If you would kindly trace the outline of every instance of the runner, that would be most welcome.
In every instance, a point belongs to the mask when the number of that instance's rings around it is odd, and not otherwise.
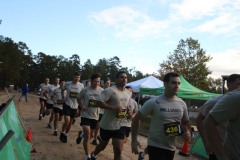
[[[92,144],[95,145],[99,144],[97,143],[97,139],[100,140],[100,138],[98,134],[99,134],[100,124],[101,119],[103,114],[104,114],[104,109],[102,108],[100,108],[100,112],[99,117],[96,128],[94,132]],[[104,83],[103,88],[105,89],[109,87],[110,87],[111,82],[110,78],[106,77],[108,78],[104,79]]]
[[[130,134],[131,127],[132,123],[132,120],[138,111],[138,106],[136,101],[132,98],[129,101],[127,111],[127,116],[128,117],[124,118],[124,122],[123,122],[122,126],[125,126],[126,128],[126,135],[124,143],[126,143]],[[124,87],[129,90],[132,94],[132,88],[129,86]]]
[[[125,86],[127,82],[127,76],[126,72],[122,71],[121,71],[117,73],[116,78],[116,85],[113,86],[106,89],[102,91],[100,98],[102,100],[98,102],[100,107],[105,109],[100,124],[100,138],[101,138],[100,142],[96,147],[94,152],[92,152],[91,156],[92,160],[95,160],[97,156],[96,155],[106,148],[109,142],[110,138],[112,138],[113,147],[114,155],[114,160],[120,160],[121,158],[125,135],[125,127],[122,127],[123,120],[126,116],[126,114],[128,103],[131,97],[131,93],[126,89],[125,90]]]
[[[42,120],[42,116],[43,117],[45,116],[45,112],[46,100],[47,99],[44,94],[46,90],[47,90],[50,85],[49,82],[49,78],[45,78],[45,79],[44,83],[40,84],[39,86],[40,96],[39,101],[40,99],[40,107],[39,116],[39,120]]]
[[[63,101],[61,92],[63,87],[65,83],[64,79],[63,81],[62,79],[60,82],[60,87],[59,87],[53,91],[52,97],[51,97],[54,104],[53,105],[54,121],[54,136],[57,136],[58,134],[57,130],[58,126],[58,121],[61,121],[63,116],[63,105],[64,101]],[[64,94],[64,98],[66,95],[66,91]]]
[[[82,126],[83,132],[81,131],[80,130],[79,135],[76,141],[78,145],[80,143],[82,138],[84,138],[83,142],[83,146],[85,151],[86,156],[86,160],[91,160],[90,151],[90,144],[91,132],[95,132],[94,131],[96,127],[97,121],[99,118],[99,113],[100,109],[96,104],[96,100],[100,101],[100,93],[102,92],[103,88],[100,87],[100,83],[101,75],[96,73],[91,75],[91,86],[85,87],[85,88],[81,90],[80,94],[78,96],[78,101],[81,111],[80,113],[81,117],[81,121],[80,125]]]
[[[81,76],[79,72],[74,72],[73,79],[73,81],[67,82],[65,84],[62,90],[62,99],[66,102],[63,104],[63,108],[64,122],[62,126],[62,131],[60,135],[60,141],[64,143],[67,143],[67,137],[72,125],[72,122],[76,115],[78,111],[78,107],[77,96],[84,87],[82,83],[79,82]],[[65,89],[67,93],[65,97]]]
[[[140,109],[136,115],[133,120],[132,127],[132,153],[138,154],[139,152],[138,147],[141,145],[137,139],[139,126],[140,124],[140,120],[151,114],[151,118],[150,129],[148,135],[148,144],[147,149],[149,157],[149,160],[173,160],[176,148],[175,139],[176,141],[176,136],[184,135],[183,136],[184,139],[189,140],[191,137],[191,126],[190,128],[188,113],[186,103],[181,99],[176,96],[178,92],[179,88],[180,82],[179,74],[171,72],[164,75],[164,85],[165,89],[164,94],[153,98],[144,103],[144,104]],[[183,131],[181,133],[180,125]]]
[[[46,110],[45,114],[48,115],[51,113],[47,127],[51,129],[52,128],[51,123],[52,123],[54,114],[52,110],[53,106],[53,102],[51,97],[53,93],[54,90],[58,88],[59,88],[59,80],[61,80],[57,77],[56,79],[55,77],[54,84],[49,86],[45,92],[45,94],[44,92],[46,98],[47,98],[46,102],[46,106],[47,110]]]

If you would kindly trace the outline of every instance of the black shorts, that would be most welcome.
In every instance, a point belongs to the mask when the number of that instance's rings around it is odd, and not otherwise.
[[[68,116],[70,116],[72,119],[76,117],[77,113],[77,109],[74,109],[64,103],[63,106],[63,115]]]
[[[44,102],[45,106],[46,104],[46,99],[40,98],[39,99],[40,102]]]
[[[46,103],[46,108],[48,109],[52,109],[53,108],[53,104]]]
[[[131,129],[131,127],[126,127],[125,129],[125,133],[126,137],[129,137]]]
[[[99,114],[99,117],[98,122],[100,122],[102,118],[103,114]]]
[[[120,129],[116,130],[105,130],[101,128],[100,129],[100,136],[103,141],[107,141],[111,138],[124,139],[125,137],[125,131],[126,127],[121,127]]]
[[[63,110],[56,107],[53,107],[54,114],[55,113],[59,113],[60,116],[64,115],[63,114]]]
[[[96,129],[97,121],[98,120],[86,118],[85,117],[81,117],[81,121],[80,125],[83,126],[83,125],[90,126],[91,129]]]
[[[148,144],[148,150],[149,160],[174,160],[175,151],[173,151],[169,150],[156,147],[150,146]]]

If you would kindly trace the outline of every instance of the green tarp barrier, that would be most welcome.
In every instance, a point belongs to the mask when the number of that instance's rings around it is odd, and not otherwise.
[[[25,135],[16,110],[15,107],[13,100],[12,100],[4,107],[6,107],[4,111],[0,114],[0,142],[9,130],[13,130],[15,132],[14,134],[6,144],[0,152],[0,160],[29,160],[30,158],[30,154],[32,145],[26,140]]]
[[[183,76],[180,76],[180,83],[181,81],[179,88],[178,97],[180,97],[186,99],[204,100],[207,100],[220,95],[221,94],[210,93],[199,89],[194,86],[187,81],[185,79]],[[157,96],[164,93],[165,88],[163,87],[159,88],[140,88],[140,94],[152,95],[156,95]]]
[[[198,155],[207,159],[209,158],[207,153],[206,152],[203,142],[199,134],[197,134],[197,137],[196,137],[194,142],[191,148],[190,152],[194,154]]]

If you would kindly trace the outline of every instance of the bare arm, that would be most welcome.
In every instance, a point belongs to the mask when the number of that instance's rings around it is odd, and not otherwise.
[[[140,113],[142,112],[137,112],[137,113],[133,119],[132,122],[131,133],[132,139],[131,137],[132,141],[131,145],[132,147],[132,152],[136,154],[138,154],[139,150],[138,152],[138,147],[140,147],[140,144],[137,139],[138,133],[139,128],[141,119],[143,119],[144,118],[142,114]]]
[[[196,119],[196,124],[200,135],[204,144],[206,152],[209,154],[210,152],[209,148],[210,149],[206,136],[203,125],[203,120],[204,122],[205,117],[200,111]]]
[[[203,120],[203,125],[206,135],[207,141],[208,141],[212,151],[214,152],[217,157],[218,160],[229,160],[229,157],[228,157],[224,148],[222,144],[222,142],[221,138],[217,129],[217,125],[218,125],[216,121],[215,121],[211,115],[208,115],[204,121]]]
[[[105,102],[101,101],[96,101],[98,107],[99,106],[101,108],[114,111],[118,113],[122,110],[120,106],[113,106]]]

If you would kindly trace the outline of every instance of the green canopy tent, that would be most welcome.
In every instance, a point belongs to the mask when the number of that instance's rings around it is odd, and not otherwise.
[[[180,82],[181,80],[180,88],[178,94],[179,97],[186,99],[204,100],[207,100],[220,95],[221,94],[218,94],[207,92],[197,88],[191,84],[182,76],[180,76]],[[140,88],[140,94],[152,95],[156,95],[156,96],[161,94],[164,93],[165,88],[163,87],[159,87],[161,88]]]

